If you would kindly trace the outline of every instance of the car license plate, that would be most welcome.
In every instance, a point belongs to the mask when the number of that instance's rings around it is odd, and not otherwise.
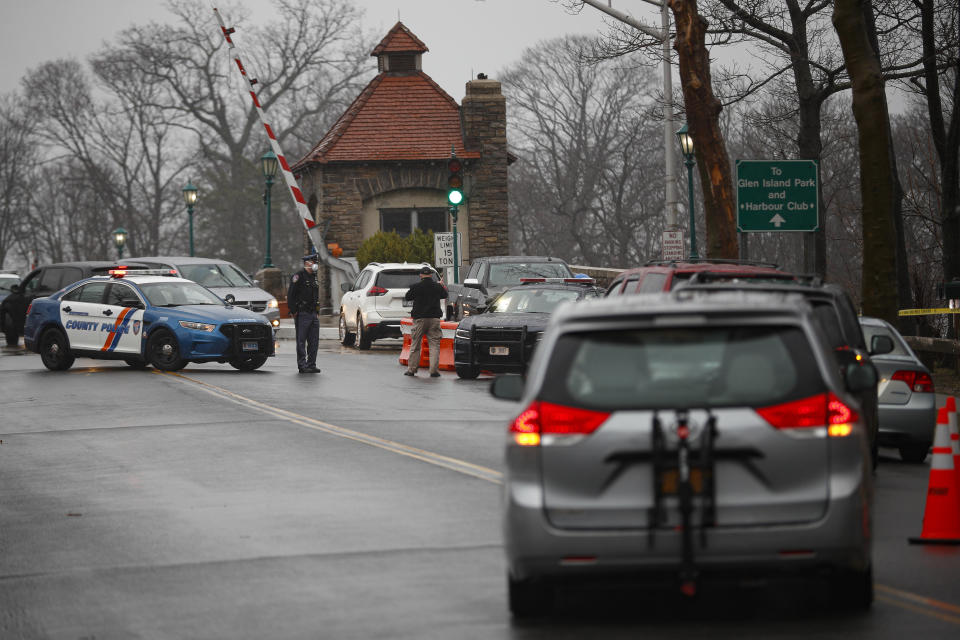
[[[489,349],[489,354],[491,355],[504,356],[509,355],[509,347],[503,346],[491,346]]]
[[[404,299],[402,302],[402,306],[405,307],[412,307],[413,303],[413,301]]]
[[[676,495],[679,491],[679,477],[677,469],[670,469],[662,471],[661,480],[661,490],[664,495]],[[700,494],[703,490],[703,475],[701,469],[691,469],[690,476],[690,481],[694,494]]]
[[[242,351],[258,351],[259,347],[257,342],[254,341],[250,342],[246,341],[242,343]]]

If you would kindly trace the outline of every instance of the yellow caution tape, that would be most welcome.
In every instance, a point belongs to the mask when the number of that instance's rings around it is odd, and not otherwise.
[[[939,314],[960,314],[960,308],[938,308],[934,309],[905,309],[898,312],[898,316],[936,315]]]

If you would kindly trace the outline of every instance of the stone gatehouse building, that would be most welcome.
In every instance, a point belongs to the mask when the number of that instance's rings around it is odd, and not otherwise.
[[[512,158],[507,150],[505,101],[499,83],[482,75],[466,83],[466,94],[460,105],[422,70],[422,56],[429,48],[399,21],[370,54],[378,59],[378,73],[312,150],[292,166],[312,214],[319,225],[328,225],[326,242],[339,244],[346,257],[353,256],[364,239],[381,230],[409,234],[414,230],[453,231],[446,203],[448,164],[452,149],[464,164],[465,202],[459,207],[458,227],[462,240],[462,266],[475,257],[508,254],[508,216],[507,171]]]

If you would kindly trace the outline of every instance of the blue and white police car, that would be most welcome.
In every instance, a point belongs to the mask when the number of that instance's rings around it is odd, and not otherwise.
[[[42,362],[49,370],[65,370],[71,367],[76,357],[123,360],[132,367],[141,368],[149,364],[163,371],[178,371],[189,363],[216,362],[227,363],[242,371],[252,371],[262,366],[275,352],[273,329],[262,315],[229,304],[199,284],[173,275],[167,270],[135,270],[115,269],[107,276],[96,276],[79,281],[48,297],[35,299],[28,310],[24,332],[26,348],[41,355]]]

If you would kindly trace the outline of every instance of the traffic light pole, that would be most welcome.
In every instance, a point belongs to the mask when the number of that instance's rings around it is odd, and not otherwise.
[[[458,216],[458,208],[455,204],[449,207],[452,220],[453,242],[453,274],[454,284],[459,284],[459,269],[458,240],[457,224]]]

